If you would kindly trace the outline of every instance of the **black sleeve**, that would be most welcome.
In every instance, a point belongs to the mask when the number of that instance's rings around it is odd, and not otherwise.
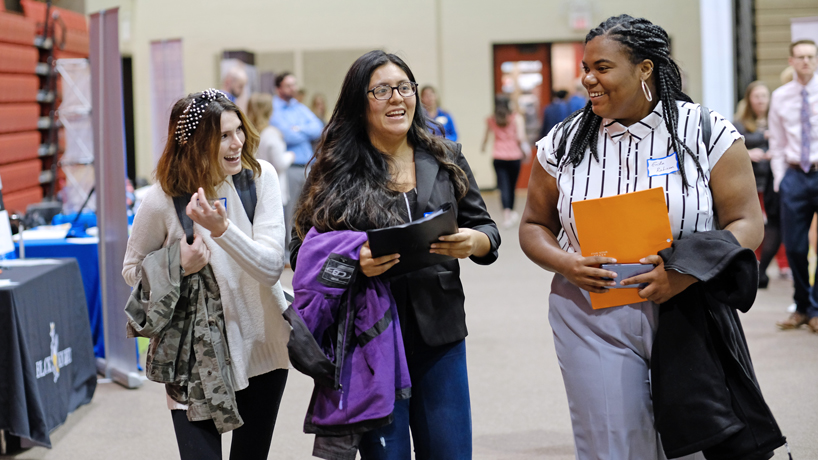
[[[288,246],[290,253],[289,257],[290,261],[291,269],[295,272],[298,253],[303,242],[299,236],[294,226],[292,227],[291,234],[291,238]]]
[[[498,228],[488,212],[468,163],[461,151],[461,145],[457,144],[455,155],[456,164],[466,173],[469,183],[469,188],[466,194],[458,203],[458,226],[462,228],[469,228],[482,232],[488,236],[491,247],[488,253],[484,257],[469,256],[476,264],[487,265],[493,263],[498,257],[498,249],[501,242]]]

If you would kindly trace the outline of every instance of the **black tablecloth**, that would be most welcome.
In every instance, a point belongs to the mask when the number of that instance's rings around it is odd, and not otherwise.
[[[49,433],[64,422],[68,414],[81,405],[90,402],[96,387],[96,371],[91,333],[81,275],[76,261],[72,259],[54,259],[52,264],[8,267],[0,260],[2,271],[0,279],[11,279],[12,285],[0,286],[0,428],[15,436],[28,439],[34,444],[51,447]]]

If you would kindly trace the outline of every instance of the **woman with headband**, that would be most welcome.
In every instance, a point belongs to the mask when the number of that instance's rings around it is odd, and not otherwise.
[[[266,459],[288,371],[287,341],[290,329],[280,314],[287,306],[279,281],[285,263],[283,210],[277,175],[271,164],[253,158],[260,138],[241,110],[220,91],[211,89],[179,99],[171,111],[167,144],[155,171],[156,181],[146,196],[136,216],[124,261],[123,276],[138,294],[151,297],[146,315],[132,315],[128,328],[137,328],[133,335],[145,335],[146,328],[159,320],[164,307],[168,324],[151,341],[147,369],[148,379],[165,382],[181,459],[221,459],[221,433],[233,430],[230,459]],[[171,301],[156,298],[162,286],[169,286]],[[169,360],[170,367],[159,362],[170,354]]]

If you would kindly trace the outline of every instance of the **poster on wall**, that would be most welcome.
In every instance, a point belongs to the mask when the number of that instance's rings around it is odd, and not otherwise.
[[[818,16],[809,17],[791,18],[791,39],[794,41],[805,39],[809,39],[818,42]]]
[[[181,39],[152,41],[150,45],[151,53],[151,112],[152,116],[153,160],[152,168],[156,166],[165,146],[167,139],[168,121],[173,104],[186,95],[184,89],[183,57],[182,43]]]

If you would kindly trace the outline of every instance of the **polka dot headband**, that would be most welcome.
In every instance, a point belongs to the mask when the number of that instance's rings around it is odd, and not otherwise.
[[[175,138],[180,145],[184,145],[188,140],[195,130],[205,110],[210,103],[220,97],[228,98],[225,93],[219,90],[212,88],[203,91],[193,98],[193,99],[184,110],[179,120],[175,133]]]

